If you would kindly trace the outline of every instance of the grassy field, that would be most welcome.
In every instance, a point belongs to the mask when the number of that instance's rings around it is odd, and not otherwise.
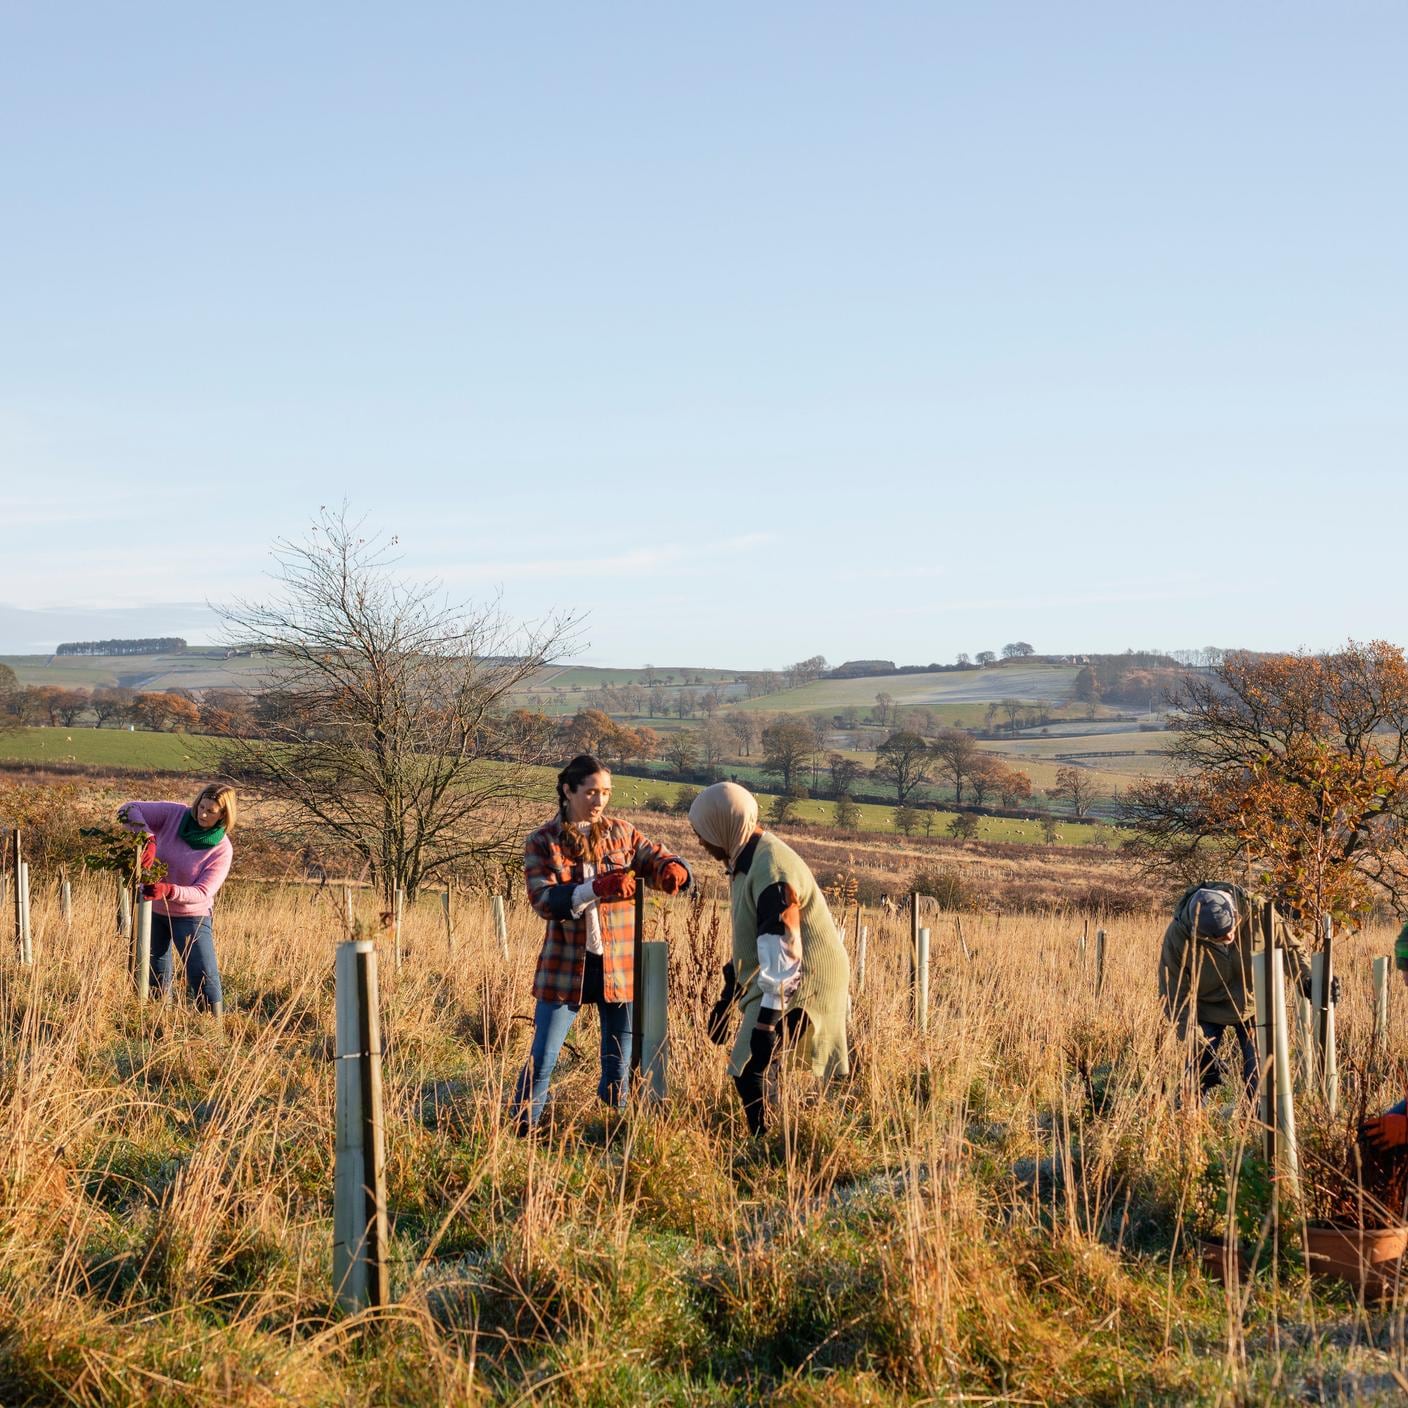
[[[1183,1058],[1152,991],[1149,921],[1109,922],[1105,1000],[1094,1004],[1071,918],[970,918],[965,963],[951,924],[936,916],[930,1035],[913,1030],[904,929],[869,913],[866,984],[852,983],[854,1076],[822,1092],[803,1071],[783,1072],[770,1135],[748,1139],[719,1052],[702,1034],[727,941],[711,912],[677,900],[649,909],[650,934],[670,938],[669,1101],[607,1126],[596,1104],[595,1015],[584,1014],[560,1065],[543,1138],[514,1139],[504,1112],[529,1039],[530,985],[542,922],[511,907],[508,961],[499,956],[485,902],[464,898],[449,941],[433,895],[409,911],[399,972],[387,939],[380,946],[392,1305],[348,1318],[332,1304],[333,948],[342,935],[340,893],[231,882],[216,908],[216,932],[228,1013],[221,1028],[180,1001],[138,1009],[112,929],[113,891],[82,882],[67,925],[44,875],[35,877],[35,966],[22,972],[5,946],[0,974],[0,1403],[351,1408],[384,1404],[809,1405],[1402,1402],[1404,1299],[1363,1307],[1349,1291],[1308,1279],[1289,1222],[1278,1262],[1227,1292],[1203,1271],[1196,1239],[1236,1229],[1222,1208],[1230,1170],[1244,1170],[1233,1214],[1257,1226],[1256,1131],[1233,1098],[1174,1106]],[[1370,956],[1391,942],[1386,931],[1345,947],[1342,1068],[1360,1072],[1372,1107],[1401,1093],[1402,1015],[1396,1012],[1389,1058],[1371,1054]],[[1309,1182],[1343,1127],[1306,1100],[1299,1111]]]
[[[104,656],[0,656],[0,662],[11,667],[21,684],[94,687],[119,685],[135,689],[162,690],[173,688],[202,689],[217,686],[257,688],[269,671],[268,661],[249,657],[224,658],[224,650],[194,649],[176,654]]]
[[[1009,665],[959,672],[921,673],[840,680],[824,680],[739,703],[730,707],[771,712],[837,712],[852,705],[863,710],[873,706],[877,693],[886,692],[902,707],[927,706],[947,715],[952,706],[981,704],[980,716],[989,700],[1019,699],[1029,703],[1044,701],[1060,705],[1070,701],[1077,668],[1051,665]]]
[[[0,761],[23,763],[73,765],[131,771],[175,771],[199,774],[213,769],[220,743],[204,736],[79,728],[45,728],[27,728],[0,735]],[[616,780],[617,805],[646,808],[653,798],[673,803],[680,793],[681,783],[620,775]],[[980,816],[975,840],[1039,843],[1044,839],[1038,823]],[[1113,844],[1108,828],[1062,819],[1059,840],[1068,845]],[[858,830],[897,835],[893,807],[861,803]],[[799,801],[794,814],[799,821],[830,825],[834,818],[834,804],[828,801]],[[545,802],[553,797],[555,770],[546,768],[535,770]],[[933,811],[931,834],[944,835],[955,814],[950,811]],[[755,791],[764,814],[773,806],[776,794],[760,787]]]

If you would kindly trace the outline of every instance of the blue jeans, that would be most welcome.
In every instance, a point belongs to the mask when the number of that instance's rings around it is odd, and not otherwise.
[[[188,993],[196,1006],[207,1010],[222,1002],[222,993],[213,941],[212,916],[176,917],[158,913],[154,905],[151,922],[150,982],[164,996],[169,993],[172,982],[172,947],[179,951],[185,973]]]
[[[1259,1077],[1259,1059],[1253,1033],[1245,1022],[1228,1024],[1200,1021],[1198,1025],[1204,1041],[1198,1053],[1200,1095],[1206,1096],[1227,1073],[1216,1051],[1223,1033],[1229,1027],[1234,1033],[1240,1049],[1243,1078],[1249,1098],[1255,1098]]]
[[[535,1008],[533,1040],[529,1059],[518,1076],[512,1106],[521,1130],[536,1126],[541,1118],[552,1074],[565,1039],[580,1009],[565,1002],[538,1001]],[[597,1094],[602,1103],[619,1108],[627,1098],[632,1047],[632,1002],[610,1002],[603,997],[602,957],[588,954],[581,1002],[594,1002],[600,1019],[600,1077]]]

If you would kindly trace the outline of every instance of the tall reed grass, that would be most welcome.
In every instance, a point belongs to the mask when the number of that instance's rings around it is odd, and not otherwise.
[[[510,961],[501,957],[486,902],[461,898],[451,939],[433,895],[409,910],[400,971],[381,944],[394,1306],[344,1319],[331,1303],[333,947],[344,936],[341,890],[232,882],[220,898],[215,925],[228,1011],[222,1026],[177,999],[137,1007],[109,886],[79,882],[71,927],[42,883],[34,900],[35,965],[22,970],[7,945],[0,975],[0,1403],[17,1404],[812,1403],[1230,1401],[1400,1392],[1404,1345],[1401,1305],[1373,1308],[1308,1282],[1291,1245],[1258,1277],[1227,1290],[1203,1274],[1195,1245],[1246,1212],[1225,1190],[1251,1163],[1257,1133],[1232,1089],[1202,1110],[1177,1099],[1186,1057],[1157,1006],[1153,977],[1163,924],[1156,916],[1110,921],[1106,989],[1098,1001],[1069,918],[964,916],[967,962],[948,918],[935,915],[929,1036],[917,1035],[910,1006],[906,926],[871,915],[866,991],[853,995],[853,1077],[828,1093],[784,1072],[773,1132],[750,1142],[719,1052],[703,1033],[728,935],[709,901],[653,904],[650,924],[672,944],[668,1103],[609,1121],[595,1104],[596,1016],[584,1011],[563,1057],[543,1137],[514,1138],[505,1099],[526,1053],[540,923],[521,904],[510,909]],[[1371,1049],[1370,955],[1389,950],[1387,932],[1344,945],[1346,1105],[1388,1103],[1402,1088],[1400,1014],[1388,1050]],[[1330,1149],[1340,1127],[1305,1097],[1300,1112],[1309,1143]],[[358,918],[375,928],[375,898],[358,891]]]

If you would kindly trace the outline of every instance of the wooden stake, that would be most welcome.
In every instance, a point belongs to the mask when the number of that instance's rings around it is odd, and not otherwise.
[[[350,885],[344,885],[343,890],[346,930],[349,937],[355,936],[355,919],[353,902],[352,889]]]
[[[350,1311],[382,1306],[389,1302],[384,1131],[381,1080],[381,1041],[375,944],[369,939],[340,942],[336,957],[336,1101],[333,1293],[339,1304]]]
[[[868,941],[868,927],[861,925],[857,943],[857,991],[863,994],[865,990]]]
[[[638,880],[634,900],[632,1047],[630,1067],[633,1076],[641,1069],[642,1049],[641,1035],[644,1021],[644,984],[642,980],[644,939],[645,895],[644,888]]]
[[[966,942],[962,928],[961,917],[955,915],[955,925],[960,948],[965,960],[971,962],[973,955]]]
[[[1096,996],[1101,996],[1105,979],[1106,943],[1106,936],[1103,928],[1097,928],[1095,938],[1095,972],[1094,989]]]
[[[1322,1094],[1329,1101],[1329,1068],[1334,1061],[1333,1018],[1333,1005],[1329,1000],[1333,987],[1333,947],[1334,933],[1332,916],[1327,914],[1322,917],[1322,951],[1317,957],[1320,961],[1321,976],[1319,989],[1312,987],[1312,1003],[1315,1009],[1317,1062]]]

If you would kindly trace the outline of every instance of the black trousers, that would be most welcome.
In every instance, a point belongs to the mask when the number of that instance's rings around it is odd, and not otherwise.
[[[799,1008],[787,1012],[771,1030],[755,1026],[750,1039],[750,1056],[741,1074],[734,1078],[751,1135],[761,1135],[767,1130],[766,1085],[770,1068],[783,1046],[794,1044],[805,1028],[807,1014]]]

